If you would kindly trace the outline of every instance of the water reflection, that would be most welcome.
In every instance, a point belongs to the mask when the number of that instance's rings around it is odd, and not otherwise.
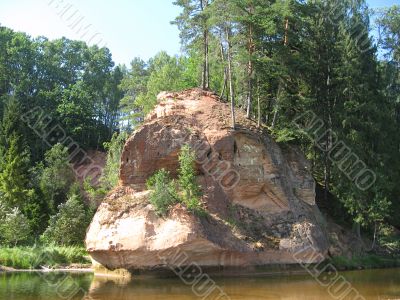
[[[0,273],[0,299],[25,300],[36,300],[41,299],[45,300],[52,299],[66,299],[73,300],[82,299],[88,291],[93,279],[93,274],[87,274],[55,273],[54,272],[48,273],[28,272],[30,273]]]
[[[161,299],[165,300],[200,299],[193,292],[191,286],[186,285],[177,278],[165,279],[138,277],[131,281],[127,281],[119,278],[94,276],[90,274],[76,274],[54,273],[41,274],[33,273],[14,273],[12,274],[0,274],[0,299],[25,300],[44,300],[67,299],[72,300],[81,299],[86,293],[85,300],[118,300],[122,299],[155,300]],[[332,299],[327,288],[319,285],[314,279],[307,275],[293,275],[291,276],[281,276],[253,278],[231,278],[213,277],[216,283],[234,300],[276,299],[281,300],[309,300]],[[362,295],[366,299],[400,299],[400,269],[392,269],[390,270],[378,270],[347,272],[343,274],[346,278]],[[205,297],[204,299],[215,299],[212,297]]]
[[[327,287],[320,286],[314,279],[307,275],[297,275],[295,276],[280,276],[257,278],[213,278],[216,282],[229,296],[233,300],[251,300],[266,299],[289,300],[309,300],[334,299],[330,294]],[[182,299],[202,299],[195,296],[192,290],[191,286],[187,286],[177,279],[151,279],[137,278],[130,282],[123,281],[109,278],[95,277],[91,285],[89,292],[90,297],[95,300],[140,299],[146,300],[155,299],[179,300]],[[350,272],[342,273],[345,277],[362,295],[366,299],[400,299],[400,269],[375,270]],[[344,299],[354,299],[354,295],[342,298]],[[204,299],[213,299],[211,296]]]

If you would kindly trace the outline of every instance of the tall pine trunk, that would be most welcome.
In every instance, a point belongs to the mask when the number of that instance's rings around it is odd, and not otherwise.
[[[280,81],[278,88],[276,99],[274,113],[272,122],[271,127],[272,129],[275,128],[275,124],[276,126],[279,111],[279,107],[280,97],[282,87],[282,83]]]
[[[202,88],[208,90],[210,86],[210,82],[209,63],[209,35],[208,30],[205,30],[204,33],[204,56],[203,73],[202,84]]]
[[[227,26],[225,27],[225,31],[226,39],[228,46],[227,52],[228,68],[228,77],[230,94],[231,110],[232,128],[234,129],[236,128],[235,117],[235,101],[232,74],[232,61],[231,48],[230,33],[230,29],[227,24]]]
[[[260,91],[260,86],[259,79],[257,79],[257,110],[258,114],[257,121],[257,127],[260,128],[261,124],[261,101],[260,96],[261,98]]]
[[[271,127],[274,128],[277,122],[278,115],[280,106],[280,100],[282,89],[282,79],[280,79],[276,100],[273,119]],[[287,47],[289,42],[288,34],[289,24],[289,20],[290,19],[286,18],[285,23],[285,31],[284,42],[284,46]]]
[[[252,59],[254,51],[253,30],[253,26],[249,24],[249,28],[248,49],[248,53],[249,57],[247,69],[247,77],[248,82],[247,83],[248,87],[247,100],[247,107],[246,116],[248,119],[250,118],[251,106],[253,94],[253,85],[252,81],[253,69],[253,63]]]
[[[223,99],[225,93],[227,89],[227,82],[228,78],[227,73],[227,68],[225,65],[225,53],[222,41],[222,36],[220,36],[220,50],[222,65],[224,65],[223,83],[223,85],[222,90],[220,95],[220,99]]]
[[[206,21],[204,21],[203,24],[203,48],[204,46],[203,53],[203,60],[202,81],[202,88],[206,90],[208,90],[210,86],[209,61],[209,31],[207,27]],[[201,8],[202,13],[208,5],[208,0],[200,0]]]

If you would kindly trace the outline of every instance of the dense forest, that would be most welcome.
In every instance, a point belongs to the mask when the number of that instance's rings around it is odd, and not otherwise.
[[[5,27],[0,27],[0,217],[3,221],[0,227],[0,244],[11,245],[46,242],[64,245],[81,243],[98,201],[117,183],[119,156],[124,141],[157,102],[156,95],[162,90],[180,90],[197,86],[214,91],[235,110],[244,110],[248,118],[273,135],[278,142],[299,145],[312,163],[312,171],[320,189],[319,197],[327,203],[336,219],[353,225],[358,232],[374,238],[374,242],[399,250],[400,244],[394,239],[400,224],[400,172],[399,152],[400,143],[400,6],[371,12],[364,0],[325,1],[273,0],[178,0],[173,3],[181,8],[181,14],[171,21],[179,28],[183,51],[181,56],[171,56],[162,51],[147,61],[135,57],[129,66],[115,66],[110,50],[63,38],[51,41],[44,37],[33,38]],[[93,150],[108,151],[106,167],[96,187],[87,179],[82,185],[71,167],[71,141],[85,151]],[[235,119],[232,113],[232,127],[235,128]]]

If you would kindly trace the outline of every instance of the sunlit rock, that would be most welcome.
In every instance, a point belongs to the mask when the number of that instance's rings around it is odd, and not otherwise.
[[[320,221],[320,214],[315,202],[315,183],[310,173],[310,165],[299,150],[288,145],[280,146],[266,133],[257,128],[253,122],[246,119],[242,111],[237,111],[237,128],[233,131],[230,126],[230,107],[211,92],[195,89],[177,93],[162,92],[158,98],[160,103],[147,117],[145,123],[136,130],[125,145],[121,159],[120,184],[101,204],[89,228],[86,239],[87,249],[94,261],[110,269],[123,268],[127,270],[177,267],[194,263],[209,267],[242,267],[283,263],[318,262],[326,258],[328,246],[325,233]],[[179,151],[184,144],[189,144],[196,153],[196,163],[197,177],[203,193],[202,200],[208,216],[200,217],[191,214],[182,204],[176,204],[165,218],[158,217],[148,199],[149,193],[146,189],[146,180],[159,169],[164,168],[177,177]]]

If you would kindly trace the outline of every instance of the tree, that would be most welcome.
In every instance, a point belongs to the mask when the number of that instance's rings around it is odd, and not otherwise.
[[[127,127],[129,131],[131,128],[131,124],[134,125],[138,123],[143,122],[143,117],[142,113],[144,108],[140,103],[139,99],[146,96],[147,90],[147,84],[149,77],[149,72],[147,68],[147,63],[140,58],[136,57],[131,62],[130,70],[125,72],[126,73],[123,78],[120,85],[124,93],[124,97],[122,99],[120,103],[120,107],[123,115],[122,122],[127,122]]]
[[[31,230],[29,224],[29,220],[22,214],[18,208],[14,208],[9,210],[5,210],[4,207],[0,207],[0,215],[2,219],[0,226],[0,240],[4,245],[17,247],[17,243],[27,241],[31,234]]]
[[[246,96],[245,94],[246,101],[245,105],[246,117],[250,119],[253,98],[254,90],[255,68],[255,64],[258,40],[257,38],[261,32],[261,20],[266,18],[264,7],[272,4],[264,1],[254,0],[233,0],[232,2],[234,10],[231,10],[231,19],[238,23],[237,39],[244,41],[240,43],[240,47],[238,51],[238,61],[246,71],[244,77],[244,81],[243,86],[245,86]]]
[[[182,7],[183,11],[172,23],[177,25],[180,31],[180,35],[182,43],[187,49],[197,49],[201,48],[201,52],[203,56],[202,65],[201,87],[204,89],[209,89],[210,85],[209,47],[210,33],[208,22],[209,17],[208,14],[208,7],[210,4],[210,0],[177,0],[172,4]]]
[[[391,186],[384,195],[389,195],[392,205],[392,210],[396,212],[400,211],[400,203],[397,196],[400,192],[400,188],[398,184],[399,176],[398,172],[392,172],[399,168],[396,160],[389,159],[396,156],[400,147],[400,138],[397,133],[400,127],[400,48],[399,44],[400,36],[400,6],[395,6],[378,11],[378,15],[377,22],[380,39],[378,45],[382,53],[384,53],[382,61],[380,63],[380,70],[382,75],[381,84],[382,93],[387,100],[385,103],[385,108],[390,110],[385,114],[384,131],[387,132],[386,136],[391,140],[381,141],[385,146],[385,155],[388,160],[386,166],[391,166],[384,169],[384,172],[387,176],[389,180],[385,184],[385,186]],[[400,225],[399,218],[397,213],[393,213],[389,217],[391,223],[398,228]],[[381,105],[380,110],[384,107]]]
[[[234,20],[231,19],[231,13],[234,7],[230,1],[224,0],[215,0],[210,7],[211,12],[211,18],[210,22],[218,29],[216,30],[221,32],[220,36],[224,38],[221,40],[221,44],[226,44],[225,48],[227,53],[227,80],[229,87],[229,93],[231,108],[231,120],[233,130],[236,126],[235,113],[235,100],[234,79],[233,60],[234,60],[232,52],[232,37],[234,24]]]
[[[45,153],[45,162],[44,166],[40,166],[41,170],[40,179],[40,188],[42,193],[47,200],[47,204],[51,212],[55,213],[58,206],[66,201],[68,193],[75,180],[75,176],[69,161],[69,156],[68,149],[64,146],[58,143]]]
[[[20,107],[16,99],[10,98],[6,106],[0,133],[0,193],[3,203],[7,205],[10,208],[17,207],[22,210],[30,198],[32,198],[34,194],[34,190],[29,188],[29,180],[28,173],[30,166],[30,158],[29,151],[23,139],[21,132],[21,123],[20,119],[21,115]]]
[[[54,215],[50,218],[49,225],[41,237],[46,243],[53,243],[64,246],[69,245],[80,245],[83,243],[85,236],[87,227],[90,221],[86,213],[85,208],[79,196],[80,195],[72,194],[65,203],[60,204],[58,207],[58,213]]]
[[[127,72],[126,76],[122,81],[121,87],[125,92],[125,96],[121,102],[123,111],[125,115],[123,119],[134,125],[143,122],[145,115],[151,111],[157,103],[157,96],[160,91],[177,91],[191,87],[195,84],[191,75],[188,70],[191,66],[189,61],[184,57],[169,56],[166,52],[161,52],[157,54],[146,63],[138,58],[131,62],[131,70]]]
[[[379,42],[383,49],[387,51],[386,55],[391,59],[396,62],[400,62],[400,5],[393,5],[395,6],[378,11],[379,15],[377,22],[379,30],[380,38]]]

